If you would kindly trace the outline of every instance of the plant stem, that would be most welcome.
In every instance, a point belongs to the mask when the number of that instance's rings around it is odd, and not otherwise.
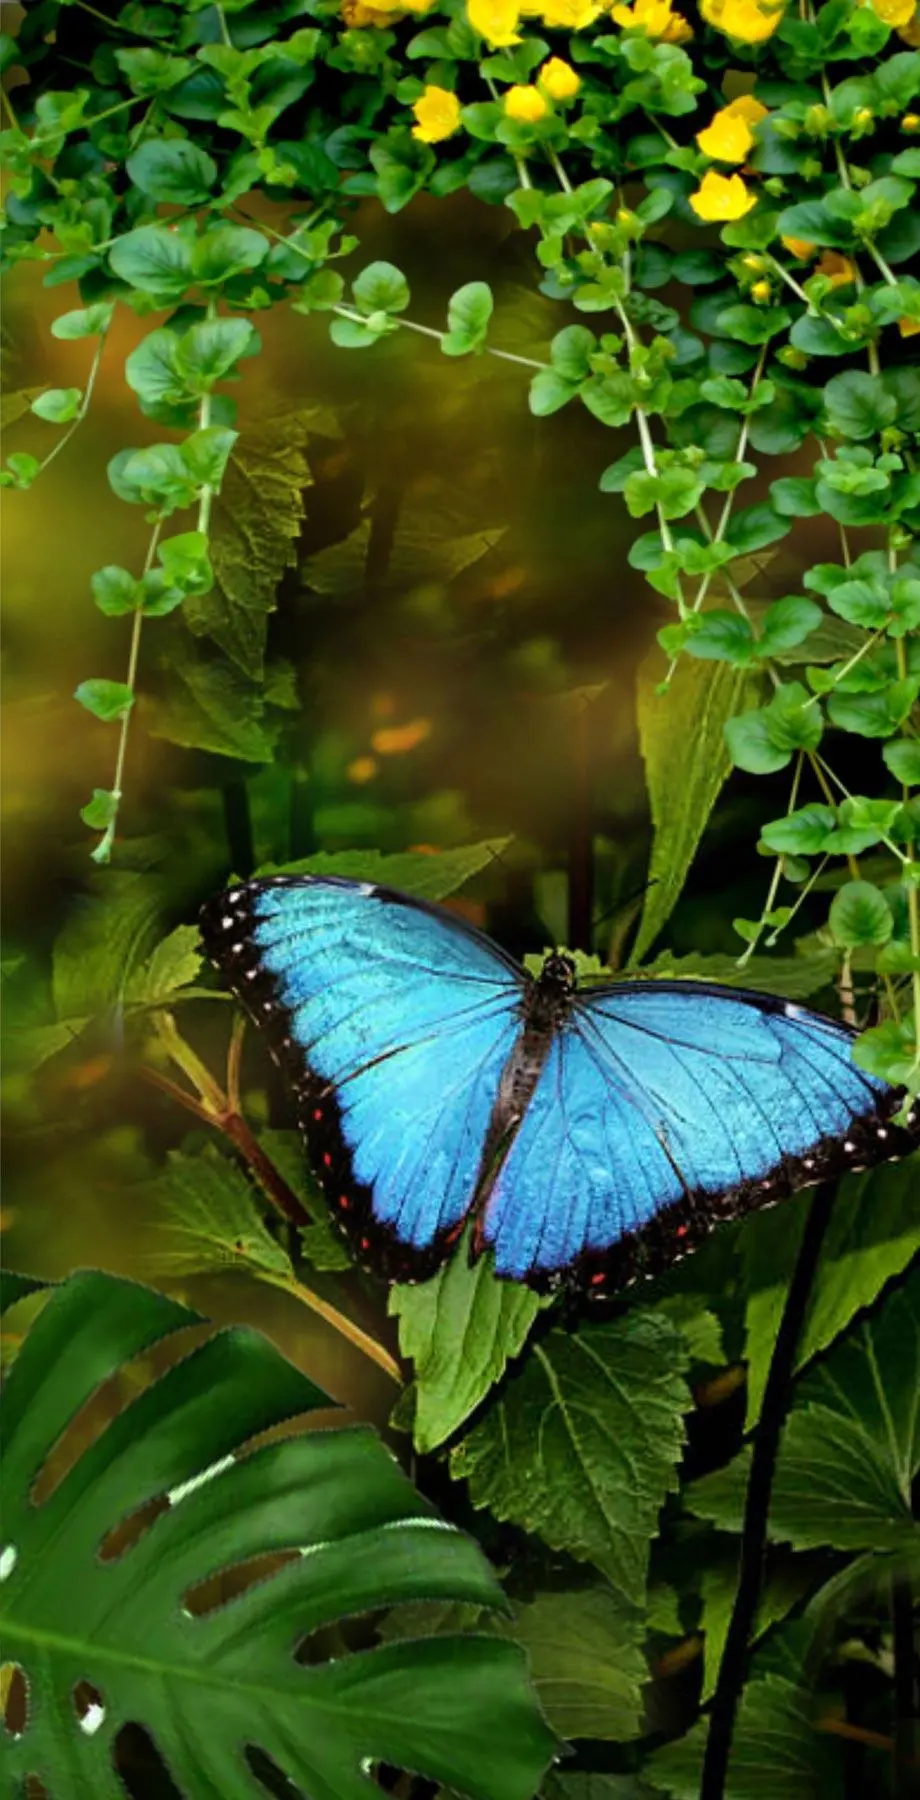
[[[91,402],[100,367],[109,328],[107,324],[99,335],[99,340],[87,378],[86,387],[78,410],[67,429],[40,463],[39,473],[44,472],[62,451],[78,429],[87,415]]]
[[[138,606],[133,616],[126,684],[132,694],[132,703],[122,716],[112,790],[114,805],[113,815],[99,843],[91,854],[94,861],[101,864],[109,862],[114,839],[122,791],[122,783],[131,715],[133,711],[135,685],[143,620],[143,611]],[[146,575],[152,566],[163,521],[157,520],[149,542],[142,573]]]
[[[736,1713],[747,1671],[748,1651],[760,1597],[771,1494],[779,1444],[791,1393],[795,1356],[826,1230],[832,1213],[836,1182],[826,1182],[816,1190],[810,1205],[771,1360],[753,1451],[741,1538],[738,1586],[720,1665],[711,1711],[699,1800],[724,1800]]]
[[[301,1284],[296,1278],[266,1271],[260,1273],[260,1279],[290,1294],[322,1318],[349,1342],[377,1365],[399,1386],[403,1386],[403,1376],[399,1365],[383,1345],[328,1302],[322,1299],[312,1290]]]

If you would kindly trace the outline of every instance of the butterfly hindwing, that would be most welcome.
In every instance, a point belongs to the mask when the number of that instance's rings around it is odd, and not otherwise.
[[[283,877],[241,884],[208,905],[202,922],[206,948],[262,1026],[294,1086],[311,1159],[329,1202],[361,1252],[394,1278],[423,1277],[438,1267],[460,1229],[473,1198],[500,1077],[518,1033],[522,979],[513,961],[453,916],[370,884],[329,877]]]
[[[854,1065],[850,1030],[811,1011],[772,998],[704,984],[664,982],[613,984],[576,997],[571,1013],[558,1032],[525,1116],[494,1184],[476,1235],[480,1246],[493,1248],[497,1273],[549,1286],[563,1269],[584,1285],[615,1288],[639,1273],[656,1273],[701,1240],[716,1221],[767,1203],[811,1181],[910,1146],[910,1136],[890,1123],[898,1093]]]

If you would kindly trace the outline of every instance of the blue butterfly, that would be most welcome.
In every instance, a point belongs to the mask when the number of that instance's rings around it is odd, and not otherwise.
[[[260,1024],[293,1082],[311,1160],[332,1208],[362,1257],[396,1280],[425,1279],[441,1265],[472,1216],[471,1256],[491,1250],[497,1275],[549,1289],[563,1277],[599,1292],[662,1269],[700,1241],[713,1223],[770,1202],[811,1181],[907,1149],[914,1135],[892,1123],[899,1092],[853,1063],[849,1028],[782,998],[682,980],[612,982],[579,992],[571,958],[550,954],[535,980],[492,941],[451,913],[375,884],[328,876],[279,877],[236,886],[204,907],[204,946]]]

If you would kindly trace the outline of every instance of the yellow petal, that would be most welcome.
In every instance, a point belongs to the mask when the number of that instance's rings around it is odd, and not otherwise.
[[[715,160],[730,163],[742,163],[753,146],[754,140],[753,134],[747,121],[727,108],[716,113],[709,126],[696,134],[696,140],[703,154]]]
[[[907,337],[920,333],[920,320],[916,320],[904,317],[898,320],[898,327],[901,337]]]
[[[552,99],[561,102],[575,97],[582,85],[580,77],[572,67],[561,58],[553,57],[545,64],[539,75],[540,86]]]
[[[492,46],[502,47],[517,44],[521,40],[516,28],[519,21],[519,8],[515,0],[468,0],[467,15],[469,22]]]
[[[798,260],[807,261],[815,254],[816,248],[814,243],[791,236],[782,236],[781,241],[782,245]]]
[[[870,0],[871,8],[883,22],[895,28],[906,26],[910,23],[916,10],[915,0]]]
[[[412,108],[417,121],[412,134],[423,143],[436,143],[452,135],[460,126],[461,108],[457,98],[452,92],[430,83]]]
[[[725,177],[714,171],[707,171],[698,191],[690,197],[690,205],[699,217],[709,222],[727,222],[741,219],[756,203],[756,196],[750,194],[741,177],[737,174]]]
[[[536,122],[543,118],[549,111],[547,102],[536,87],[525,85],[515,85],[508,89],[503,97],[504,112],[508,118],[522,122]]]

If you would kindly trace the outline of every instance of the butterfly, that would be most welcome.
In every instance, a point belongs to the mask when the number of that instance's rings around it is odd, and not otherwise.
[[[772,996],[688,980],[609,980],[580,991],[572,958],[550,953],[535,979],[489,938],[449,911],[370,882],[310,875],[255,880],[231,888],[202,909],[203,946],[266,1033],[294,1088],[310,1158],[329,1203],[362,1260],[396,1280],[425,1280],[441,1266],[471,1220],[470,1257],[492,1252],[496,1275],[550,1290],[563,1281],[600,1293],[662,1270],[700,1242],[714,1223],[771,1203],[801,1185],[902,1152],[914,1142],[916,1110],[905,1129],[894,1123],[900,1092],[852,1062],[853,1031],[828,1017]]]

